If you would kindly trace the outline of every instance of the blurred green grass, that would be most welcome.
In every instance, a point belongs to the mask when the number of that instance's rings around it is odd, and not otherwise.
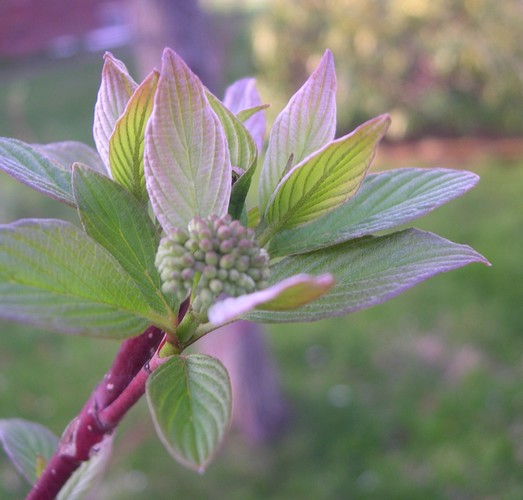
[[[268,336],[279,365],[282,384],[292,410],[292,421],[286,433],[276,442],[262,447],[247,443],[233,431],[204,476],[187,471],[172,460],[155,437],[144,402],[133,408],[116,435],[114,457],[97,499],[167,499],[180,497],[225,499],[344,498],[430,499],[523,498],[523,318],[522,217],[523,158],[520,164],[489,163],[475,168],[483,179],[475,190],[421,220],[416,226],[478,249],[493,263],[492,269],[476,265],[434,278],[383,305],[350,316],[312,324],[270,327]],[[0,355],[0,418],[19,417],[39,421],[59,434],[78,410],[107,367],[118,346],[115,342],[55,335],[3,322]],[[24,79],[24,85],[38,93],[39,108],[26,103],[26,122],[33,136],[24,138],[43,142],[73,138],[90,142],[90,128],[101,63],[86,62],[73,71],[70,67]],[[0,179],[0,223],[30,216],[75,218],[73,211],[35,194],[3,175]],[[1,453],[0,458],[0,499],[20,498],[27,489]],[[0,134],[11,135],[9,125],[0,120]],[[71,117],[59,105],[73,106],[78,106]],[[4,116],[4,101],[0,100],[0,116]],[[5,87],[0,82],[0,96],[5,95]],[[57,125],[47,123],[58,116]],[[65,90],[57,90],[58,80]]]

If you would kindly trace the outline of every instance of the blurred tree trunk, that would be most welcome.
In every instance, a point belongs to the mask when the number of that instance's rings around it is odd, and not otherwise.
[[[233,396],[232,419],[233,425],[240,429],[247,438],[255,442],[264,442],[269,441],[280,434],[286,423],[288,414],[288,409],[280,390],[276,367],[266,340],[262,325],[245,321],[238,321],[209,334],[198,342],[197,346],[200,351],[220,359],[227,368],[230,374]]]
[[[259,325],[241,321],[212,333],[197,343],[198,349],[221,360],[229,371],[233,392],[233,425],[240,429],[246,437],[253,441],[263,442],[272,439],[282,430],[287,415],[286,406],[280,390],[274,362],[267,344],[263,330]],[[160,59],[163,48],[168,46],[177,51],[208,88],[215,90],[221,80],[219,57],[215,49],[221,45],[211,39],[208,20],[200,9],[197,0],[132,0],[132,11],[136,40],[135,56],[139,74],[143,77],[155,67],[160,67]]]
[[[209,21],[200,8],[197,0],[131,0],[131,15],[136,38],[135,49],[136,62],[139,73],[143,77],[155,67],[159,67],[162,52],[165,47],[170,47],[177,51],[190,67],[211,90],[215,90],[219,82],[219,69],[216,56],[213,52],[213,46],[209,37]]]

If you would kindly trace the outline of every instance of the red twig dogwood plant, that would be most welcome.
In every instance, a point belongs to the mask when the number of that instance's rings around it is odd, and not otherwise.
[[[96,150],[74,141],[32,146],[10,138],[0,138],[0,166],[7,173],[40,192],[76,208],[82,227],[60,220],[25,219],[0,226],[0,317],[63,333],[123,340],[112,366],[60,439],[38,424],[16,419],[0,420],[0,439],[13,463],[33,485],[28,499],[79,498],[94,484],[106,465],[114,430],[129,408],[145,394],[160,440],[176,459],[195,470],[204,470],[227,431],[232,397],[227,372],[219,361],[206,355],[184,354],[186,348],[215,329],[241,318],[264,323],[314,321],[355,311],[383,302],[433,275],[485,259],[473,249],[415,229],[390,232],[469,190],[479,180],[474,173],[441,169],[401,169],[366,175],[378,144],[390,124],[387,114],[368,121],[346,136],[335,139],[335,74],[332,54],[327,50],[315,71],[278,116],[270,134],[259,179],[258,206],[249,207],[246,201],[265,136],[264,109],[252,79],[240,80],[227,89],[223,102],[209,92],[174,51],[165,49],[160,71],[154,71],[140,84],[134,82],[123,63],[107,53],[95,110],[94,135]]]

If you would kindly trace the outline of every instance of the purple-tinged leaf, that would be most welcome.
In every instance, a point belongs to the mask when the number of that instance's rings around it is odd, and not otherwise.
[[[331,274],[323,274],[319,276],[312,276],[305,274],[298,274],[277,283],[266,289],[238,297],[230,297],[214,304],[209,310],[208,315],[210,323],[216,326],[223,325],[237,319],[242,315],[254,309],[273,311],[285,311],[295,309],[314,300],[328,292],[334,286],[334,280]]]
[[[158,71],[152,71],[135,91],[128,102],[124,112],[117,122],[109,142],[109,152],[111,173],[114,180],[123,186],[140,200],[147,201],[147,193],[145,185],[144,170],[143,164],[145,129],[153,107],[153,102],[159,76]]]
[[[314,220],[343,204],[356,193],[374,157],[377,146],[389,126],[390,120],[389,115],[382,115],[367,122],[345,137],[333,141],[298,164],[282,179],[271,199],[265,215],[265,225],[264,234],[261,238],[263,244],[274,234],[283,229],[289,229]]]
[[[111,53],[107,52],[104,56],[104,64],[102,72],[102,78],[94,113],[94,118],[93,135],[96,147],[106,167],[107,171],[110,171],[109,146],[109,141],[117,121],[124,112],[127,103],[134,92],[138,85],[129,74],[127,69],[123,62],[115,58]]]
[[[4,419],[0,421],[0,440],[7,455],[15,467],[27,480],[31,485],[35,483],[41,470],[45,464],[52,456],[58,444],[58,438],[48,429],[40,424],[20,419]]]
[[[154,212],[163,228],[168,231],[176,227],[186,227],[189,221],[197,215],[205,217],[211,214],[224,215],[227,211],[231,189],[231,167],[226,138],[221,123],[209,104],[202,84],[179,56],[170,49],[165,49],[162,59],[162,67],[153,110],[146,132],[145,165],[146,184]]]
[[[327,247],[352,239],[393,228],[405,224],[422,216],[436,208],[463,194],[474,186],[480,178],[472,172],[446,169],[426,169],[406,168],[370,174],[365,178],[357,194],[346,203],[329,213],[309,223],[292,229],[279,232],[271,239],[268,249],[270,256],[274,257],[307,252]]]
[[[70,169],[65,169],[42,153],[39,147],[35,147],[15,139],[5,138],[0,138],[0,169],[24,184],[47,196],[69,205],[75,206],[74,198],[72,194]]]
[[[258,151],[262,150],[265,137],[266,127],[266,119],[263,110],[267,106],[263,106],[260,96],[256,87],[256,82],[254,78],[244,78],[233,83],[226,89],[223,102],[226,107],[236,115],[250,109],[260,109],[254,112],[253,115],[244,119],[238,116],[241,121],[242,121],[254,140]]]
[[[275,189],[282,177],[292,155],[292,167],[328,143],[334,138],[336,123],[336,105],[335,101],[336,79],[333,58],[330,51],[326,51],[319,65],[299,91],[293,96],[285,108],[278,116],[271,131],[268,148],[260,178],[259,195],[259,201],[260,213],[264,212]]]
[[[221,362],[209,356],[198,354],[186,356],[174,356],[154,370],[147,381],[146,390],[148,404],[155,427],[162,442],[171,455],[178,461],[188,467],[203,472],[221,443],[228,427],[231,413],[231,389],[228,374]]]
[[[63,170],[71,170],[72,166],[75,162],[81,163],[88,166],[92,169],[103,174],[107,175],[107,171],[103,162],[97,151],[84,143],[76,141],[63,141],[46,144],[33,144],[32,146],[45,156],[58,164]]]
[[[335,280],[335,285],[330,292],[313,302],[293,311],[254,311],[246,315],[244,319],[265,322],[290,322],[313,321],[354,312],[386,301],[419,283],[440,273],[456,269],[471,263],[477,262],[490,265],[485,258],[468,246],[454,243],[431,233],[410,229],[379,237],[367,237],[350,241],[314,252],[284,258],[271,267],[270,283],[277,283],[297,273],[317,274],[322,273],[331,273]]]

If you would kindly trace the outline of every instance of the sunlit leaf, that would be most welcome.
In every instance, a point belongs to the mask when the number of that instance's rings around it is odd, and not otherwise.
[[[393,228],[416,219],[466,192],[476,184],[480,177],[471,172],[446,169],[422,169],[408,168],[387,171],[368,175],[364,180],[358,193],[346,203],[331,212],[308,224],[279,232],[271,239],[268,249],[272,257],[306,252],[334,245],[348,240]]]
[[[115,58],[111,53],[107,52],[104,56],[104,63],[101,81],[94,113],[94,118],[93,135],[96,147],[108,171],[110,171],[109,148],[109,141],[117,121],[123,113],[128,102],[138,85],[129,74],[127,69],[123,62]]]
[[[145,129],[153,107],[153,102],[159,76],[158,72],[152,71],[135,91],[128,102],[124,112],[117,122],[113,133],[110,138],[109,147],[110,166],[113,179],[125,187],[140,200],[147,200],[147,195],[145,184],[143,161]]]
[[[108,178],[76,164],[73,170],[73,187],[81,221],[87,233],[109,251],[134,280],[153,309],[163,315],[169,315],[169,310],[161,291],[161,280],[154,263],[159,240],[159,235],[147,212],[147,208],[122,186]]]
[[[318,299],[296,310],[279,312],[254,311],[246,315],[245,319],[267,322],[313,321],[354,312],[383,302],[397,295],[420,282],[440,273],[456,269],[474,262],[488,264],[485,258],[468,246],[454,243],[433,234],[413,229],[378,237],[368,237],[350,241],[314,252],[288,257],[281,260],[271,268],[270,283],[275,283],[297,273],[319,274],[331,273],[336,281],[332,290]]]
[[[343,204],[356,193],[374,156],[377,145],[384,134],[390,122],[388,115],[382,115],[363,124],[350,134],[332,142],[297,165],[282,179],[271,200],[265,216],[267,231],[271,235],[280,230],[292,228],[313,220]]]
[[[213,213],[223,216],[227,211],[231,188],[231,167],[225,134],[218,118],[208,103],[203,85],[178,55],[169,49],[165,49],[162,60],[162,67],[153,110],[146,132],[145,159],[146,184],[154,211],[164,230],[168,231],[175,227],[185,227],[195,215],[207,216]]]
[[[69,169],[64,169],[57,163],[41,153],[39,149],[16,139],[0,138],[0,168],[20,182],[47,196],[67,204],[74,206],[75,202],[71,190],[71,175]]]
[[[210,104],[222,123],[226,135],[230,156],[230,160],[232,165],[240,168],[243,172],[233,185],[228,209],[228,213],[235,219],[240,219],[245,202],[255,170],[257,157],[256,146],[252,138],[247,130],[238,118],[229,111],[216,97],[209,93],[207,94]]]
[[[27,480],[31,485],[35,483],[37,479],[39,470],[39,464],[44,465],[52,456],[58,444],[58,438],[48,429],[40,424],[20,419],[4,419],[0,421],[0,440],[7,455],[16,468]]]
[[[277,118],[272,128],[269,139],[269,143],[260,179],[259,192],[259,202],[260,212],[264,212],[275,189],[282,177],[290,157],[293,156],[293,165],[299,164],[302,160],[328,143],[334,138],[336,123],[336,105],[335,101],[336,79],[333,58],[330,51],[326,51],[319,65],[299,91],[295,94]]]
[[[112,255],[78,228],[67,222],[55,220],[21,220],[15,223],[0,226],[0,318],[31,324],[58,332],[117,338],[129,337],[141,332],[152,322],[160,326],[169,327],[164,318],[151,309],[140,289]]]
[[[156,429],[162,442],[171,455],[182,464],[202,472],[212,458],[221,442],[228,427],[231,410],[231,389],[228,375],[222,364],[217,360],[205,355],[190,355],[186,356],[175,356],[157,368],[148,379],[146,392],[148,403]]]
[[[327,292],[335,283],[330,273],[319,276],[311,276],[303,274],[299,274],[281,281],[266,289],[238,297],[230,297],[216,303],[209,309],[208,315],[210,323],[214,325],[221,325],[237,319],[242,315],[256,308],[264,310],[282,311],[294,309],[316,299]]]

